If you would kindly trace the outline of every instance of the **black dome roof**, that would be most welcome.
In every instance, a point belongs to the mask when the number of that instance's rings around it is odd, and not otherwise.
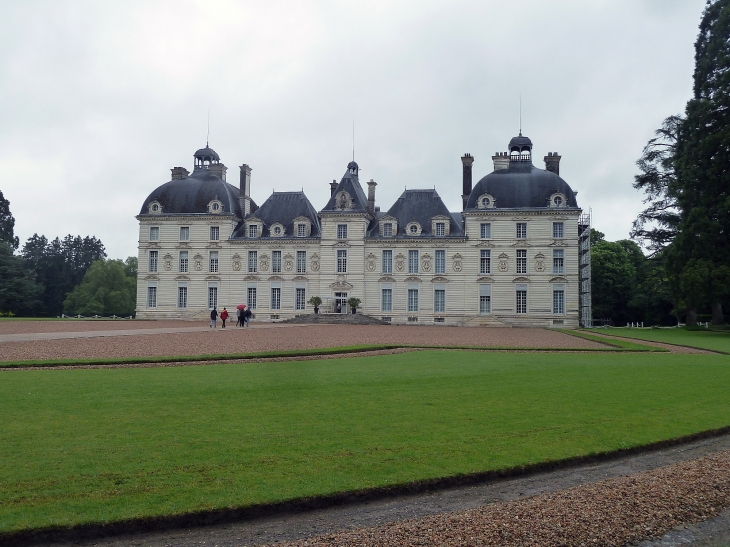
[[[565,207],[578,207],[574,193],[568,184],[560,177],[552,172],[536,168],[530,161],[511,161],[508,169],[496,170],[482,178],[474,187],[467,201],[466,209],[476,209],[479,197],[485,194],[491,195],[495,201],[494,207],[498,209],[509,208],[549,208],[549,198],[556,193],[564,194],[566,201]]]
[[[206,169],[200,169],[195,171],[186,178],[172,180],[160,186],[148,195],[140,211],[140,214],[149,214],[148,205],[155,200],[162,205],[162,214],[208,214],[208,204],[216,199],[222,203],[222,213],[234,214],[239,218],[243,218],[238,198],[238,189],[215,175]]]
[[[198,150],[195,152],[194,157],[202,159],[207,158],[211,160],[219,161],[220,159],[218,154],[212,149],[206,145],[206,147]]]
[[[519,136],[515,137],[511,139],[508,146],[508,150],[510,150],[514,147],[518,147],[520,148],[527,146],[531,148],[533,145],[531,141],[528,137],[524,136],[520,132]]]

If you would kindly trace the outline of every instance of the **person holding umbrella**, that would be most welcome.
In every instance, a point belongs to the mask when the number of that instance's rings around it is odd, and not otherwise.
[[[246,307],[246,304],[241,304],[237,306],[237,321],[236,326],[240,326],[243,327],[244,325],[244,311]]]

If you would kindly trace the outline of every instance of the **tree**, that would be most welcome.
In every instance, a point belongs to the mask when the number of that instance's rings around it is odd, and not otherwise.
[[[11,312],[16,315],[29,315],[38,303],[38,297],[43,289],[36,283],[34,274],[26,269],[23,259],[14,255],[12,247],[6,242],[0,242],[0,312]]]
[[[603,241],[605,241],[605,235],[604,233],[599,231],[592,228],[590,228],[590,246],[592,247],[597,243]]]
[[[730,259],[730,0],[708,1],[700,26],[700,31],[695,47],[694,97],[687,104],[685,118],[680,125],[677,138],[675,163],[677,178],[676,200],[680,212],[677,236],[669,265],[673,273],[679,280],[679,286],[688,305],[688,315],[697,313],[691,307],[706,299],[711,306],[713,324],[723,323],[722,301],[730,292],[730,277],[726,272]]]
[[[24,244],[21,254],[25,260],[30,270],[34,271],[39,282],[43,287],[40,304],[33,312],[38,315],[55,316],[62,314],[64,301],[67,295],[76,285],[80,284],[86,272],[93,262],[106,257],[103,244],[94,237],[67,236],[62,240],[58,238],[50,241],[44,236],[34,235]]]
[[[71,315],[132,315],[135,309],[136,301],[136,267],[132,277],[129,266],[132,261],[110,260],[100,259],[92,264],[85,274],[83,281],[70,292],[64,302],[64,313]]]
[[[633,320],[628,306],[633,296],[636,280],[636,269],[629,255],[619,242],[597,241],[591,249],[591,286],[593,315],[602,318],[610,318],[619,323]]]
[[[680,217],[677,196],[677,178],[675,168],[676,142],[682,118],[678,116],[670,116],[664,120],[662,127],[655,132],[656,137],[650,140],[644,148],[642,156],[637,162],[641,174],[635,176],[634,188],[643,191],[646,195],[643,204],[650,204],[639,215],[633,223],[630,238],[640,240],[653,254],[659,252],[672,242],[677,234]]]
[[[0,190],[0,243],[7,243],[13,249],[17,249],[19,245],[19,241],[18,237],[14,235],[14,230],[15,220],[10,211],[10,202],[6,199]]]

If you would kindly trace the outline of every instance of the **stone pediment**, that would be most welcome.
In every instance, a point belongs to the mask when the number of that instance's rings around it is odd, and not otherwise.
[[[543,253],[539,252],[535,255],[535,259],[544,259],[545,257],[545,255]]]
[[[353,287],[353,285],[345,281],[346,282],[339,282],[339,281],[329,285],[330,288],[336,291],[341,292],[349,292]]]
[[[449,281],[447,277],[441,276],[436,276],[431,279],[432,284],[433,283],[446,283]]]
[[[219,276],[215,275],[210,275],[205,277],[205,280],[210,281],[220,281],[221,279]]]
[[[565,241],[561,239],[555,239],[548,245],[551,246],[558,246],[562,247],[567,246],[567,242],[566,244]]]
[[[530,281],[531,280],[527,277],[521,276],[517,277],[516,277],[511,281],[514,283],[529,283]]]
[[[190,244],[187,242],[181,242],[174,248],[181,249],[188,249],[190,248]]]
[[[212,242],[207,245],[206,246],[207,249],[221,249],[222,247],[220,243],[216,242]]]
[[[179,275],[175,277],[175,280],[190,280],[189,276],[185,275]]]
[[[260,277],[257,275],[246,275],[244,278],[245,281],[256,281],[260,280]]]
[[[293,281],[308,281],[308,276],[298,275],[292,278]]]
[[[507,259],[510,257],[505,253],[501,253],[498,257],[498,259]]]
[[[281,276],[277,275],[273,275],[268,278],[269,281],[284,281],[284,278]]]
[[[481,283],[493,283],[494,281],[495,280],[491,277],[487,276],[481,276],[476,279],[476,282]]]
[[[160,278],[155,274],[152,274],[145,276],[145,280],[157,280]]]
[[[421,278],[416,276],[407,276],[404,281],[407,282],[421,282]]]
[[[568,279],[562,276],[554,276],[556,277],[552,277],[549,281],[551,283],[567,283],[568,281]]]
[[[378,282],[394,282],[396,281],[394,277],[386,275],[381,277],[378,280]]]
[[[487,240],[483,240],[476,244],[475,247],[495,247],[495,246],[492,242]]]

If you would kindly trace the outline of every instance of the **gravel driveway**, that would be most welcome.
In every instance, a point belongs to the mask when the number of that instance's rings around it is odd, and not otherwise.
[[[607,348],[601,344],[546,329],[514,328],[493,328],[357,325],[297,325],[264,324],[246,328],[209,329],[203,332],[163,333],[129,336],[32,341],[0,342],[0,360],[25,360],[30,359],[124,357],[136,356],[220,354],[319,348],[366,344],[417,344],[442,346],[457,345],[489,347],[542,348]],[[189,328],[196,324],[177,322],[183,328]],[[37,322],[43,328],[50,322]],[[166,322],[159,322],[159,326],[167,328]],[[102,323],[106,329],[110,323]],[[129,322],[136,326],[139,322]]]

